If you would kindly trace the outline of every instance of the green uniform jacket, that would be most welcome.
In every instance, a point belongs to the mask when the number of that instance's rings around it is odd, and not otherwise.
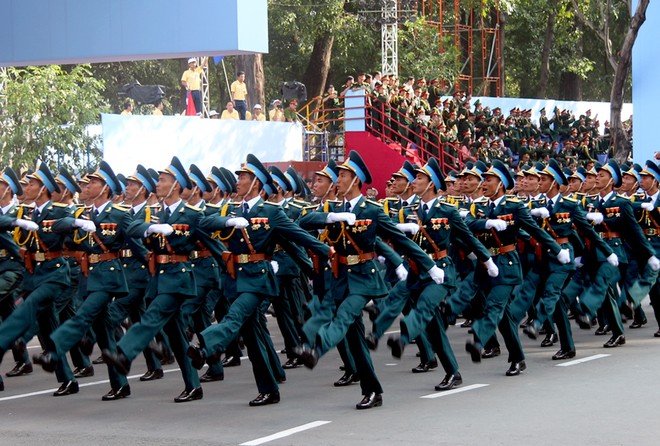
[[[157,234],[153,234],[146,237],[145,246],[156,255],[165,255],[172,254],[189,256],[191,252],[196,249],[197,237],[199,223],[203,216],[202,211],[196,208],[188,206],[181,202],[170,217],[166,219],[166,210],[161,210],[156,216],[160,223],[166,223],[173,226],[174,232],[167,237]],[[158,294],[179,294],[189,297],[196,297],[197,292],[195,279],[190,261],[157,265],[156,275],[150,282],[148,296],[154,296]],[[127,232],[128,236],[138,238],[144,238],[147,230],[151,224],[143,221],[134,220],[129,226]],[[166,239],[172,252],[169,251],[164,239]]]
[[[53,229],[54,223],[60,219],[71,216],[73,210],[65,204],[53,203],[49,201],[45,205],[42,211],[38,217],[33,215],[32,220],[40,226],[36,232],[29,232],[22,229],[18,230],[18,245],[25,247],[30,253],[42,252],[46,250],[50,252],[61,252],[67,234],[56,233]],[[68,263],[62,256],[48,261],[34,263],[34,272],[25,276],[24,289],[30,291],[46,283],[55,283],[70,286],[70,269]],[[26,218],[24,214],[26,207],[20,207],[16,217],[0,216],[0,230],[9,230],[15,218]]]
[[[474,201],[466,218],[466,223],[469,229],[476,234],[485,247],[489,249],[515,244],[521,229],[528,233],[543,245],[545,249],[550,249],[552,254],[557,255],[561,248],[548,233],[540,228],[529,214],[529,210],[519,199],[505,196],[492,211],[489,206],[489,200],[485,198]],[[510,252],[494,256],[494,261],[497,265],[500,273],[498,277],[488,279],[492,284],[505,285],[517,285],[523,282],[519,256],[516,249]],[[508,223],[507,229],[498,232],[493,229],[485,229],[487,219],[501,219]]]
[[[91,215],[91,210],[86,211],[81,217],[88,217],[96,226],[96,237],[72,226],[75,220],[74,216],[68,216],[57,221],[53,225],[53,232],[68,233],[74,232],[74,242],[80,244],[84,251],[90,254],[102,254],[106,252],[118,252],[124,245],[126,237],[126,231],[132,219],[127,209],[108,203],[99,215]],[[111,290],[115,295],[124,295],[129,291],[120,258],[89,265],[89,273],[87,279],[87,292]],[[106,250],[100,245],[99,241],[105,246]]]
[[[0,271],[24,271],[23,261],[19,253],[19,248],[13,238],[12,232],[9,230],[14,228],[12,227],[13,222],[17,217],[18,210],[16,206],[12,204],[7,211],[7,212],[0,215],[0,250],[7,250],[7,256],[0,256]]]
[[[378,235],[384,240],[389,241],[400,254],[404,254],[417,263],[423,273],[422,280],[435,263],[418,246],[397,229],[391,218],[385,214],[383,207],[379,204],[361,197],[355,207],[356,222],[352,227],[342,223],[326,224],[328,212],[313,212],[300,219],[300,226],[307,230],[326,228],[326,239],[335,249],[338,255],[342,256],[357,255],[358,251],[346,235],[346,231],[364,254],[377,251]],[[332,292],[337,301],[349,294],[358,294],[363,296],[380,297],[387,294],[388,288],[378,271],[375,259],[354,265],[341,265],[339,275],[332,287]]]
[[[286,250],[287,241],[306,247],[323,257],[327,258],[329,251],[328,247],[304,231],[287,217],[281,206],[265,202],[260,198],[247,215],[243,215],[241,203],[229,203],[224,206],[220,215],[214,215],[206,217],[200,222],[200,230],[209,233],[220,231],[220,239],[224,241],[227,247],[234,255],[251,254],[245,235],[246,233],[255,253],[272,256],[277,244],[282,245]],[[247,292],[275,296],[279,295],[278,285],[271,265],[269,261],[263,260],[236,265],[236,280],[229,278],[225,284],[229,296]],[[245,217],[251,224],[243,230],[225,226],[227,221],[231,217]]]

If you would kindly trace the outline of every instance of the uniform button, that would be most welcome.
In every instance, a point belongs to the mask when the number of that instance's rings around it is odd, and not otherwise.
[[[509,261],[509,265],[513,265],[513,262],[511,261]]]
[[[238,270],[241,271],[244,269],[241,267],[239,267]]]
[[[182,272],[186,272],[186,269],[184,268],[182,268]]]
[[[244,239],[242,238],[241,237],[240,242],[244,242]]]
[[[329,269],[327,266],[323,269],[326,271]]]
[[[60,266],[59,262],[58,264],[57,262],[56,267],[59,268]]]
[[[116,268],[112,267],[111,266],[110,271],[114,271],[115,269]]]
[[[124,263],[123,266],[125,269],[127,266],[127,264]]]
[[[145,266],[143,265],[139,266],[142,268],[140,269],[145,269]]]
[[[90,271],[94,269],[94,267],[90,267],[89,269]]]
[[[160,274],[163,274],[165,272],[162,270],[161,269]]]
[[[444,264],[443,262],[442,267],[445,268],[446,266],[445,262]]]
[[[265,273],[265,269],[263,269],[261,270],[262,274]]]
[[[375,269],[372,268],[371,271],[373,273],[375,273]]]
[[[549,249],[547,249],[547,252],[549,253],[552,251]]]
[[[350,246],[351,242],[352,241],[347,241],[347,245],[348,243]]]
[[[195,266],[194,262],[192,265],[191,263],[191,267],[194,268]]]
[[[346,270],[350,273],[351,271],[352,273],[352,269],[351,269]]]

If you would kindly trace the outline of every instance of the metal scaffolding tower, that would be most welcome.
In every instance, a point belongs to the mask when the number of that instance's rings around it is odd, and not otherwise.
[[[382,56],[381,63],[381,71],[382,75],[394,75],[398,77],[398,9],[397,0],[384,0],[381,15],[381,52]]]
[[[202,117],[207,118],[209,117],[210,107],[209,81],[209,66],[208,60],[202,71],[201,81],[202,85]],[[199,67],[199,61],[198,64]]]
[[[458,65],[460,70],[454,86],[445,86],[445,89],[468,91],[474,95],[497,96],[503,96],[503,83],[499,0],[495,0],[493,6],[488,6],[485,0],[424,0],[422,6],[422,13],[430,26],[437,28],[439,37],[451,36],[459,55]],[[472,42],[481,42],[475,46]]]

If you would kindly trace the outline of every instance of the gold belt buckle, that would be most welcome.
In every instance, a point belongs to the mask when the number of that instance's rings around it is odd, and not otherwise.
[[[133,256],[132,250],[130,249],[124,249],[120,251],[120,256],[124,258],[129,258]]]
[[[490,248],[488,249],[489,253],[493,256],[496,256],[500,254],[500,249],[498,248]]]
[[[191,251],[189,258],[192,260],[198,259],[199,257],[199,251]]]
[[[36,252],[34,255],[35,261],[40,262],[46,261],[45,260],[45,253],[40,252]]]
[[[237,263],[243,264],[249,262],[249,254],[241,254],[237,256]]]
[[[646,235],[647,234],[649,236],[655,236],[657,233],[656,229],[654,229],[650,228],[652,229],[647,229]]]
[[[98,263],[99,261],[99,254],[89,254],[89,263]]]
[[[8,250],[4,249],[1,249],[0,252],[0,257],[5,257],[9,255],[9,254]]]
[[[348,255],[347,258],[347,265],[351,266],[360,263],[360,260],[359,255]]]

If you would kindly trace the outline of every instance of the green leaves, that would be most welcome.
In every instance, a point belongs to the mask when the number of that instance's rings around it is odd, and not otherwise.
[[[36,160],[39,159],[56,167],[60,163],[75,171],[86,166],[88,158],[94,162],[101,153],[94,146],[94,138],[86,134],[86,126],[100,123],[100,114],[108,110],[101,94],[104,87],[103,81],[93,78],[88,65],[78,65],[73,67],[68,71],[59,66],[30,67],[18,69],[10,68],[0,74],[0,84],[5,84],[0,99],[0,164],[11,165],[16,169],[23,169],[34,166]]]

